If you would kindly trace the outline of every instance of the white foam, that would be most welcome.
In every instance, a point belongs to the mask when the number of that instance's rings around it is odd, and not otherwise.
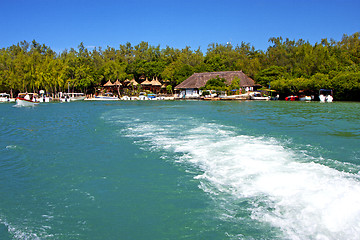
[[[15,149],[18,147],[15,145],[10,145],[6,146],[6,149]]]
[[[8,231],[13,238],[16,239],[25,239],[40,240],[40,237],[36,236],[38,235],[34,233],[33,234],[31,230],[26,227],[24,228],[17,226],[7,222],[7,221],[0,218],[0,223],[3,224],[7,227]]]
[[[236,211],[231,211],[231,201],[235,199],[251,202],[251,218],[269,224],[282,230],[286,239],[357,239],[360,234],[360,188],[359,175],[339,171],[322,164],[313,162],[311,156],[306,155],[306,151],[299,151],[286,148],[280,142],[270,138],[238,135],[228,127],[211,123],[200,123],[193,120],[187,123],[188,129],[180,121],[166,126],[162,121],[149,123],[145,121],[127,122],[128,127],[124,130],[127,136],[135,139],[136,143],[148,149],[172,152],[180,155],[175,161],[193,165],[202,171],[195,177],[199,182],[199,187],[214,197],[229,198],[229,201],[224,201],[230,206],[222,206],[223,209],[229,208],[218,217],[222,219],[231,219],[236,215]]]

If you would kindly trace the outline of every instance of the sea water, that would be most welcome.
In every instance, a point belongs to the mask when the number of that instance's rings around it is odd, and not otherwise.
[[[0,104],[0,239],[360,239],[360,103],[284,102],[280,101],[268,102],[139,101],[120,101],[116,102],[92,102],[46,103],[31,108],[16,108],[11,104]]]

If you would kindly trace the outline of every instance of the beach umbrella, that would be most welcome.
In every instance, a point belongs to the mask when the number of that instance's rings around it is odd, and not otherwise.
[[[115,85],[109,80],[109,81],[102,86],[106,87],[111,87]]]

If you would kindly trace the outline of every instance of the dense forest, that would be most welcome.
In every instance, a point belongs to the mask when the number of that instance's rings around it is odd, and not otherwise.
[[[105,50],[100,47],[89,50],[81,42],[76,49],[65,50],[60,53],[54,52],[50,47],[35,41],[29,42],[23,41],[9,47],[0,49],[0,92],[4,91],[14,94],[21,92],[38,92],[41,88],[50,93],[65,91],[69,88],[73,91],[92,92],[100,85],[108,81],[122,80],[135,78],[137,81],[142,75],[150,78],[157,77],[174,87],[196,72],[230,71],[241,70],[246,74],[264,87],[276,90],[283,95],[295,93],[301,90],[316,94],[320,88],[330,88],[334,90],[334,96],[336,100],[360,100],[360,32],[350,35],[343,35],[341,41],[322,39],[320,43],[311,44],[307,41],[300,39],[296,41],[279,37],[269,39],[270,45],[266,51],[257,50],[247,42],[236,46],[229,44],[210,44],[205,54],[199,49],[193,50],[189,47],[182,49],[177,49],[170,47],[151,46],[146,41],[134,46],[130,42],[119,46],[118,50],[108,46]]]

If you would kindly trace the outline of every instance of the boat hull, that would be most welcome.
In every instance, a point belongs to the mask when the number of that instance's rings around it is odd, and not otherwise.
[[[120,100],[119,98],[115,97],[98,96],[97,96],[96,96],[92,98],[88,98],[84,100],[99,101],[116,101]]]
[[[251,96],[250,99],[252,100],[256,100],[267,101],[271,99],[268,97],[259,97]]]
[[[0,96],[0,102],[13,102],[16,100],[12,98],[11,98],[9,94],[3,93],[1,93]]]
[[[298,101],[299,100],[298,96],[292,96],[294,95],[290,96],[289,96],[284,99],[287,101]]]
[[[299,97],[299,101],[311,101],[312,100],[311,96],[306,96],[302,97]]]
[[[70,101],[81,101],[85,99],[86,97],[87,96],[82,96],[80,97],[70,97]]]
[[[17,106],[26,107],[33,107],[39,104],[39,102],[36,102],[22,98],[16,98],[16,104]]]
[[[333,102],[333,97],[331,95],[323,96],[325,95],[320,95],[319,98],[320,102]]]

